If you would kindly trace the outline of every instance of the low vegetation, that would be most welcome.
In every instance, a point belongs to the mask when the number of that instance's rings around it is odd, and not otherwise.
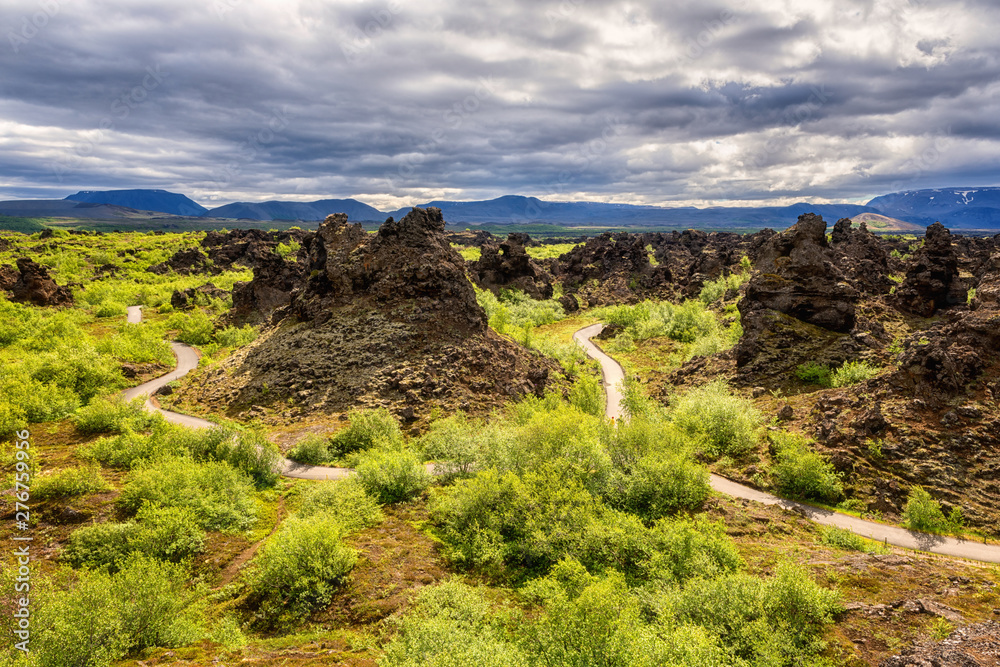
[[[807,362],[798,366],[796,370],[796,376],[801,380],[809,384],[815,384],[824,387],[846,387],[866,381],[878,375],[882,370],[866,361],[850,361],[835,369],[813,362]]]
[[[771,470],[774,488],[780,495],[799,500],[812,500],[834,504],[844,496],[840,476],[829,462],[811,448],[808,440],[798,435],[779,431],[770,435],[775,462]]]

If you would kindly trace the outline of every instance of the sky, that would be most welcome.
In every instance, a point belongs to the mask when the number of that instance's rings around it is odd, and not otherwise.
[[[437,199],[474,200],[515,193],[562,201],[596,201],[664,205],[771,205],[802,201],[863,203],[877,194],[930,187],[1000,185],[1000,8],[994,0],[773,0],[620,2],[615,0],[344,0],[170,0],[7,0],[0,5],[0,199],[59,198],[82,189],[160,188],[184,193],[208,207],[234,202],[355,197],[384,211]]]

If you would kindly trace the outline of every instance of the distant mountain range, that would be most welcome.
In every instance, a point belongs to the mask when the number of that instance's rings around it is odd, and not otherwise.
[[[885,215],[925,226],[937,221],[949,227],[960,228],[991,228],[1000,227],[1000,187],[987,187],[985,188],[956,188],[909,191],[882,195],[871,200],[867,205],[877,208]]]
[[[332,213],[346,213],[352,221],[382,221],[387,215],[370,206],[353,199],[328,199],[311,202],[293,202],[271,201],[260,203],[237,202],[209,210],[202,215],[206,217],[246,219],[255,220],[287,220],[318,221],[323,220]]]
[[[132,190],[95,191],[82,191],[66,197],[66,200],[100,204],[107,204],[139,210],[161,212],[175,215],[196,217],[204,215],[209,210],[184,195],[160,190],[134,189]]]
[[[655,226],[715,228],[785,228],[803,213],[812,212],[822,215],[831,223],[842,217],[863,218],[882,223],[874,226],[887,230],[914,230],[938,221],[954,229],[1000,229],[1000,187],[983,188],[955,188],[899,192],[876,197],[864,205],[799,203],[788,206],[747,207],[664,207],[588,202],[551,202],[532,197],[509,195],[486,201],[431,201],[421,205],[441,208],[445,218],[451,224],[477,224],[542,223],[573,226]],[[354,199],[327,199],[310,202],[272,201],[259,203],[236,202],[208,210],[184,195],[160,190],[117,190],[113,191],[83,191],[61,200],[32,200],[0,202],[0,215],[31,217],[77,217],[93,219],[134,218],[144,216],[181,216],[236,220],[317,222],[332,213],[343,212],[353,221],[381,222],[388,216],[403,217],[411,207],[385,213]]]

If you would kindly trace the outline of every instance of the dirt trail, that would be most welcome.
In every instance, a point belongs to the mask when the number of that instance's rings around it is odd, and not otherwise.
[[[714,474],[709,477],[712,488],[720,493],[769,505],[777,505],[800,514],[819,524],[848,529],[857,534],[896,546],[985,562],[1000,563],[1000,546],[907,530],[903,528],[873,522],[781,498],[737,483]],[[590,338],[599,334],[604,326],[599,323],[580,330],[574,334],[574,339],[583,346],[588,355],[601,363],[606,389],[611,378],[622,378],[620,365],[591,342]],[[606,413],[608,417],[621,417],[621,392],[616,387],[614,392],[608,388]]]
[[[709,477],[712,488],[718,492],[734,497],[782,507],[798,513],[819,524],[846,528],[860,535],[896,546],[985,562],[1000,563],[1000,545],[992,545],[954,538],[911,531],[895,526],[886,525],[784,499],[737,483],[714,474]],[[590,340],[600,333],[604,325],[599,323],[578,330],[573,337],[589,356],[600,362],[606,394],[606,416],[615,419],[622,418],[621,403],[622,399],[621,384],[625,376],[620,365]],[[175,342],[171,345],[178,362],[177,368],[170,373],[123,392],[124,397],[129,400],[143,395],[150,396],[158,389],[169,382],[180,378],[198,366],[198,352],[183,343]],[[342,479],[354,473],[351,469],[305,465],[283,458],[280,471],[283,476],[311,480]],[[147,398],[146,409],[160,411],[168,421],[194,428],[213,428],[215,424],[207,420],[160,409]],[[141,312],[139,307],[129,307],[128,322],[141,322]],[[433,466],[429,463],[427,468],[433,472]]]

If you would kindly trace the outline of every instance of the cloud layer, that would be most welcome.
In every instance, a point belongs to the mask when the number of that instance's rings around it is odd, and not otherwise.
[[[239,200],[355,197],[385,210],[436,198],[476,199],[516,193],[552,199],[692,204],[858,201],[887,191],[953,185],[997,185],[1000,162],[1000,44],[994,39],[1000,8],[985,0],[933,4],[928,0],[677,0],[671,3],[604,0],[475,0],[375,1],[134,0],[20,0],[0,6],[0,198],[59,197],[79,189],[155,187],[181,191],[209,206]]]

